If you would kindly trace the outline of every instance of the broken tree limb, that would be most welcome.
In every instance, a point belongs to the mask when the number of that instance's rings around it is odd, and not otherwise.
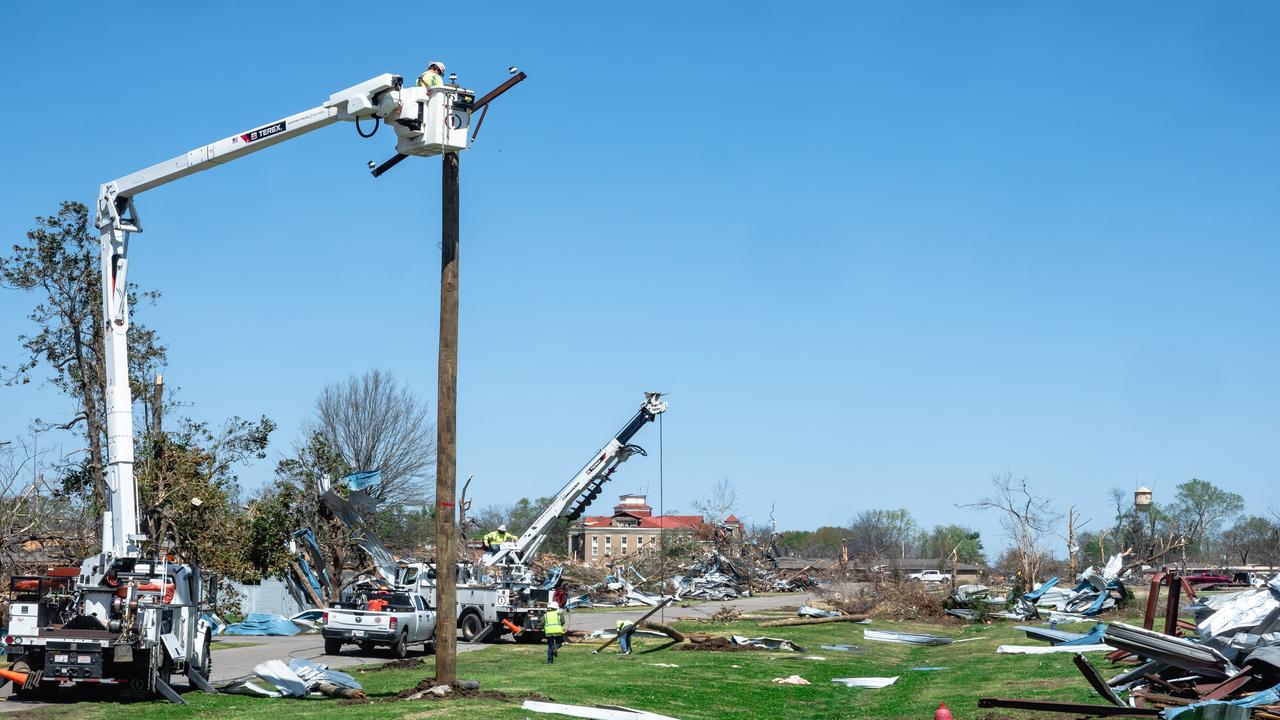
[[[660,610],[675,600],[674,596],[665,598],[652,608],[634,623],[631,624],[638,627]],[[613,643],[618,640],[618,635],[616,635],[591,652],[596,654],[603,650]]]
[[[328,603],[319,597],[296,561],[290,561],[289,566],[297,578],[300,584],[317,607],[322,608],[328,607]]]
[[[678,642],[686,642],[686,637],[672,626],[662,623],[651,621],[646,621],[642,623],[637,623],[638,627],[655,630],[664,634]]]
[[[862,616],[848,615],[843,616],[823,617],[803,617],[789,618],[759,623],[759,627],[775,627],[794,626],[829,623],[840,622],[863,622],[866,618]]]

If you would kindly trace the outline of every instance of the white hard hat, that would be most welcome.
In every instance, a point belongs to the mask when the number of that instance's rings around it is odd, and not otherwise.
[[[506,532],[508,530],[506,525],[504,524],[500,524],[498,528],[499,532],[500,531]]]
[[[430,61],[428,64],[428,68],[429,70],[433,65],[439,68],[441,74],[445,73],[445,64],[440,61]]]
[[[559,605],[556,601],[552,601],[548,603],[548,609],[553,609],[551,610],[559,609]]]

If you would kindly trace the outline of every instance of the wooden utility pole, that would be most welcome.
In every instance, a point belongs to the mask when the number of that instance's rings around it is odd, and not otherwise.
[[[456,413],[459,285],[459,156],[455,151],[443,154],[442,191],[442,223],[439,350],[438,360],[436,498],[436,607],[438,615],[438,629],[436,635],[436,680],[438,684],[451,684],[455,682],[457,645],[456,616],[455,502],[456,492]]]

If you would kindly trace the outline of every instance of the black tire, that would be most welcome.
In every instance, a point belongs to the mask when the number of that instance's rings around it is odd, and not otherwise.
[[[467,642],[472,642],[475,637],[484,629],[484,624],[478,613],[470,612],[463,616],[459,624],[462,632],[462,639]]]
[[[212,661],[211,642],[211,638],[207,636],[204,644],[203,659],[201,665],[198,669],[199,674],[207,680],[211,678],[213,665]]]
[[[436,650],[436,645],[434,641],[428,641],[424,646],[424,653],[430,655],[434,655]]]
[[[407,632],[402,632],[399,636],[396,642],[392,647],[392,655],[398,659],[404,659],[407,655],[408,649],[407,636]]]
[[[42,684],[32,689],[23,690],[19,684],[13,682],[12,689],[12,697],[17,700],[32,701],[45,700],[52,696],[52,688],[47,684]],[[12,663],[9,669],[15,672],[32,673],[31,665],[26,656],[22,656]]]
[[[324,651],[326,655],[335,655],[339,654],[343,643],[340,639],[332,639],[326,638],[324,641]]]

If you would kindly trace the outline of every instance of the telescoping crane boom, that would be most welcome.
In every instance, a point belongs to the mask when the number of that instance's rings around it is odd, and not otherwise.
[[[536,554],[551,530],[553,521],[560,517],[575,521],[600,493],[602,488],[619,466],[634,454],[646,454],[643,449],[630,443],[633,436],[647,423],[666,411],[668,404],[661,399],[662,393],[646,391],[644,402],[634,417],[566,484],[532,524],[515,542],[506,544],[497,552],[484,556],[481,564],[523,566]]]
[[[362,137],[369,137],[385,122],[396,134],[396,155],[375,172],[375,176],[407,156],[430,156],[467,150],[471,111],[498,94],[498,89],[477,103],[472,92],[455,85],[431,88],[404,85],[401,75],[383,74],[333,94],[319,106],[199,147],[101,186],[97,206],[103,295],[108,456],[105,474],[109,503],[102,516],[101,552],[60,574],[14,578],[10,585],[15,597],[10,626],[4,639],[16,670],[26,678],[18,692],[30,695],[77,683],[123,684],[136,692],[159,693],[177,703],[182,700],[168,683],[171,673],[185,673],[191,682],[211,693],[209,625],[198,617],[204,594],[198,567],[173,562],[140,532],[133,458],[132,402],[128,374],[128,249],[131,235],[143,231],[134,200],[139,194],[341,121],[355,122]],[[522,73],[500,89],[524,78]],[[373,128],[366,135],[362,120]]]

